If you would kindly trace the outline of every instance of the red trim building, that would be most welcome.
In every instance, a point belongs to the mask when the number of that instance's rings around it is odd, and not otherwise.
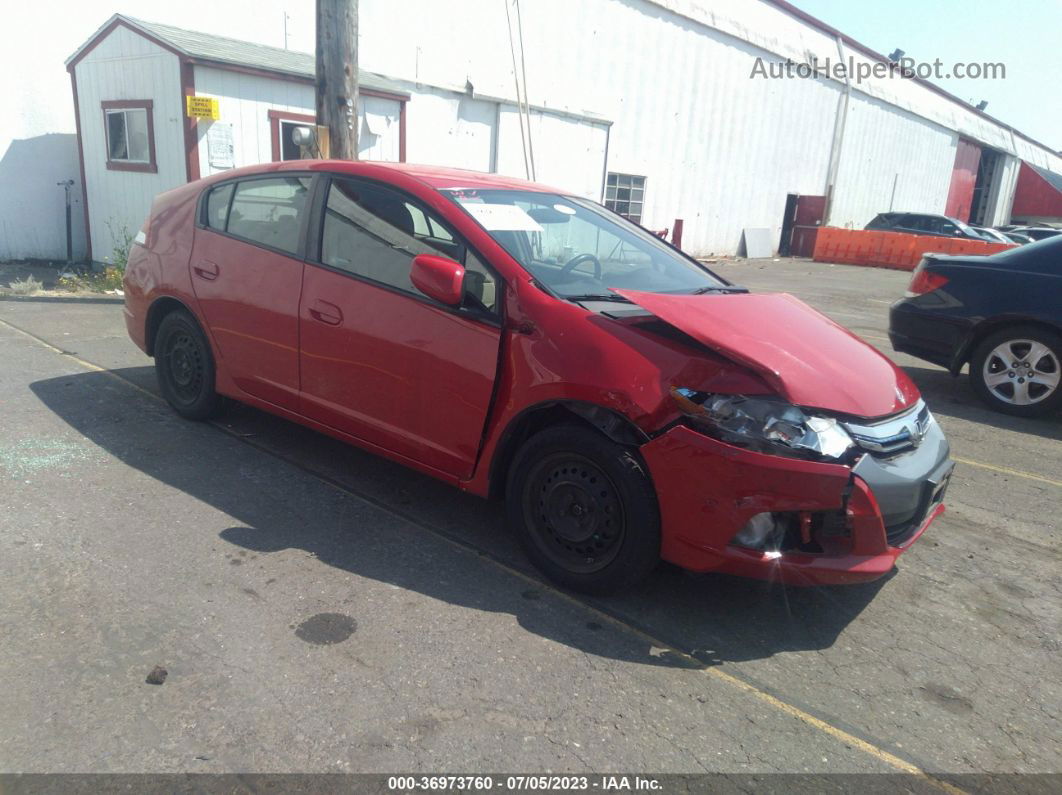
[[[1011,214],[1013,223],[1037,224],[1042,223],[1062,223],[1062,175],[1023,162],[1020,169]]]
[[[136,233],[155,195],[185,182],[244,165],[307,156],[291,138],[294,128],[315,123],[315,62],[311,55],[114,15],[67,60],[74,98],[90,260],[107,263],[125,234]],[[409,148],[407,117],[413,96],[421,118],[418,159],[422,162],[461,166],[491,173],[520,162],[511,150],[522,143],[509,119],[519,112],[515,103],[462,91],[393,79],[362,69],[359,74],[359,158],[404,162]],[[586,115],[532,107],[524,111],[553,133],[560,145],[575,138],[589,142],[577,169],[558,165],[556,183],[571,185],[573,192],[599,197],[604,174],[609,122]],[[213,101],[214,116],[193,115],[186,103],[191,98]]]

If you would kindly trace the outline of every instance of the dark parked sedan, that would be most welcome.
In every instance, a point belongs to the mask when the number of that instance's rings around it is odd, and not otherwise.
[[[900,232],[909,234],[971,239],[983,242],[998,242],[993,239],[979,233],[972,227],[957,219],[942,215],[922,213],[889,212],[879,214],[866,225],[867,230]]]
[[[945,366],[956,376],[968,362],[973,383],[980,397],[993,409],[1018,416],[1038,416],[1060,408],[1062,399],[1062,237],[1055,237],[988,256],[951,256],[927,254],[914,272],[906,296],[891,307],[889,335],[894,349]]]

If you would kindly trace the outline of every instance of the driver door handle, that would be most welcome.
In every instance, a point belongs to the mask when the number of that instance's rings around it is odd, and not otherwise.
[[[215,280],[219,274],[219,268],[215,263],[204,260],[192,268],[196,275],[205,280]]]
[[[328,302],[319,299],[315,299],[308,309],[309,314],[316,320],[325,324],[337,326],[341,324],[343,320],[343,313],[339,307]]]

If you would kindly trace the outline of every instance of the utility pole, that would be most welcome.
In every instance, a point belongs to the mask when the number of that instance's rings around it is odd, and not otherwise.
[[[316,113],[318,129],[318,143],[323,155],[334,158],[357,160],[357,123],[356,102],[358,91],[357,24],[358,16],[358,0],[316,0]],[[326,128],[327,135],[322,135],[321,127]]]

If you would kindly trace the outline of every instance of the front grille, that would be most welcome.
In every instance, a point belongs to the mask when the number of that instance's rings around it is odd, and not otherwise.
[[[861,424],[845,422],[844,426],[856,444],[862,449],[876,456],[887,457],[899,454],[915,448],[920,444],[933,421],[932,415],[923,401],[919,401],[913,408],[902,414],[877,423]]]

